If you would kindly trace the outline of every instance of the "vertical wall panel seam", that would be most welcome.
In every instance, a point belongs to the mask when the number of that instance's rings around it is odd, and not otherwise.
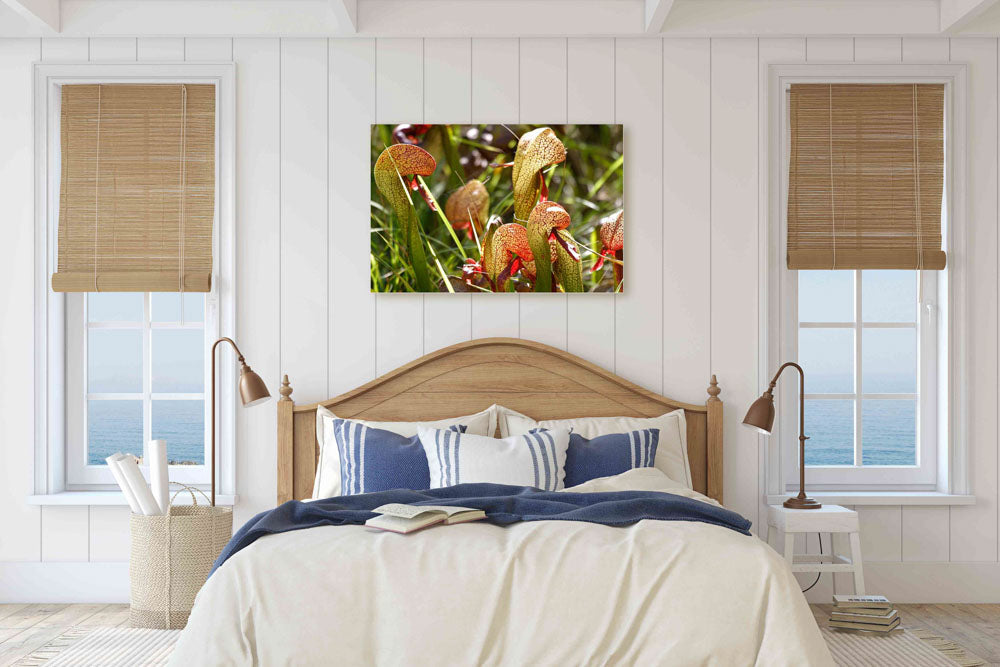
[[[426,123],[426,58],[425,56],[426,38],[421,38],[421,122]],[[421,357],[426,353],[426,294],[421,293],[420,297],[421,301]]]
[[[757,207],[757,223],[755,227],[755,242],[758,258],[756,269],[756,279],[758,302],[756,307],[757,315],[757,335],[760,336],[762,311],[762,305],[759,300],[760,290],[759,291],[761,273],[760,256],[760,229],[761,225],[760,212],[760,195],[761,177],[760,162],[761,138],[758,134],[757,148],[758,152],[757,159],[757,183],[756,194],[758,198]],[[758,97],[755,107],[755,123],[759,134],[761,125],[760,110],[760,71],[761,67],[760,50],[760,39],[756,37],[756,93]],[[759,525],[761,486],[760,464],[763,446],[763,439],[757,436],[757,459],[758,463],[757,484],[757,501],[755,505],[757,512]],[[761,386],[760,365],[759,359],[754,366],[755,380],[755,390]],[[759,354],[762,341],[757,340],[756,348]],[[833,538],[831,534],[831,553],[833,553]],[[822,554],[822,545],[820,541],[819,550]],[[768,528],[764,527],[765,537]]]
[[[378,337],[378,310],[380,299],[378,294],[373,294],[372,298],[375,302],[373,310],[375,341],[373,359],[373,369],[372,378],[379,377],[378,368],[378,358],[379,354]],[[379,40],[377,37],[373,40],[374,58],[373,86],[374,108],[374,123],[379,123],[378,104],[378,46]],[[369,237],[369,249],[371,242]]]
[[[708,165],[708,265],[708,274],[707,278],[708,288],[708,355],[709,365],[708,374],[711,378],[713,363],[712,357],[714,344],[713,327],[713,297],[714,285],[712,280],[713,270],[713,256],[714,252],[713,241],[713,171],[712,166],[714,125],[712,121],[713,117],[713,49],[714,39],[708,38],[708,64],[709,68],[708,91],[709,122],[708,151],[709,158]]]
[[[521,38],[517,37],[517,73],[518,77],[517,86],[517,95],[518,101],[517,105],[518,111],[518,124],[521,124]],[[518,328],[518,338],[522,338],[521,329],[521,324],[520,293],[516,293],[518,306],[517,310]]]
[[[327,155],[325,185],[327,190],[326,197],[326,247],[327,251],[326,264],[326,287],[328,291],[327,298],[326,336],[327,350],[327,396],[331,396],[331,368],[333,364],[333,357],[331,353],[331,343],[332,331],[330,325],[330,318],[334,310],[334,291],[331,287],[331,271],[330,248],[331,232],[330,183],[331,171],[330,116],[331,112],[330,99],[331,92],[330,81],[331,70],[330,65],[330,39],[326,38],[326,74],[325,78],[326,88],[326,151]]]
[[[659,61],[659,66],[661,70],[660,83],[661,88],[660,103],[660,126],[661,140],[660,171],[661,205],[661,267],[665,256],[666,237],[665,220],[665,160],[664,156],[665,148],[665,134],[663,127],[665,112],[665,93],[664,40],[661,36],[659,43],[660,48]],[[664,302],[665,296],[661,278],[661,330],[660,334],[661,348],[661,380],[660,395],[665,394],[665,314],[666,306]]]
[[[469,39],[469,65],[470,63],[469,74],[470,91],[469,100],[469,123],[474,125],[474,74],[474,57],[473,40],[471,36]],[[473,295],[469,294],[469,339],[472,340],[474,332],[474,318]],[[489,223],[487,218],[486,224]]]
[[[565,62],[564,73],[565,82],[564,97],[564,123],[569,125],[569,38],[564,38],[564,58]],[[564,292],[564,316],[565,322],[564,349],[569,351],[569,311],[570,305],[568,292]]]
[[[617,301],[618,295],[616,282],[613,279],[612,300],[612,371],[617,373]],[[612,108],[613,122],[617,125],[617,38],[612,38]],[[623,152],[625,151],[625,136],[623,127]],[[625,175],[625,168],[623,162],[623,178]],[[624,200],[624,184],[623,187],[623,207],[625,203]]]
[[[283,38],[278,37],[278,202],[278,287],[278,362],[279,374],[283,372],[282,354],[283,350],[283,296],[282,285],[283,279],[282,266],[283,234],[282,223],[283,213],[282,204],[283,130]]]
[[[996,86],[995,120],[998,125],[997,150],[994,151],[994,164],[998,160],[997,156],[1000,149],[1000,86]],[[995,175],[998,179],[998,187],[995,191],[995,203],[994,210],[997,217],[997,224],[1000,224],[1000,200],[1000,170],[995,169]],[[1000,414],[1000,355],[997,355],[995,373],[995,379],[997,390],[997,403],[998,414]],[[994,507],[1000,506],[1000,455],[997,455],[995,490],[997,494]],[[1000,54],[997,47],[998,41],[994,38],[993,42],[996,67],[994,75],[995,81],[1000,74]],[[1000,516],[998,516],[998,523],[997,540],[995,546],[995,561],[1000,560]],[[996,429],[994,435],[994,450],[1000,445],[1000,435]],[[997,258],[1000,259],[1000,234],[998,234],[997,243]],[[1000,288],[995,296],[998,306],[998,312],[1000,312]],[[994,347],[1000,346],[1000,330],[998,330],[998,338],[995,342]],[[997,286],[1000,287],[1000,272],[997,274]]]

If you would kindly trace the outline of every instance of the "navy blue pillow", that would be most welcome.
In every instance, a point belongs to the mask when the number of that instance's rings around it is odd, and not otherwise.
[[[426,490],[430,488],[429,469],[425,453],[418,436],[407,437],[385,430],[368,427],[356,421],[335,419],[333,430],[341,466],[341,495],[350,495],[397,489]],[[467,425],[453,425],[448,430],[465,433]]]
[[[602,435],[589,440],[577,434],[571,434],[567,454],[565,469],[565,487],[571,487],[593,479],[619,474],[635,468],[653,467],[659,435],[659,428],[638,430],[625,433]]]

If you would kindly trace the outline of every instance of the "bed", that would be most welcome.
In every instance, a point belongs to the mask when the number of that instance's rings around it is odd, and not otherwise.
[[[378,532],[363,526],[321,526],[263,537],[227,560],[202,588],[171,664],[523,665],[570,664],[826,665],[833,664],[804,598],[783,559],[759,539],[717,526],[694,522],[641,520],[625,528],[566,521],[523,522],[504,527],[479,523],[450,526],[406,536]],[[670,493],[710,504],[722,504],[723,405],[714,375],[704,405],[688,404],[660,396],[566,352],[531,341],[495,338],[466,342],[431,353],[350,392],[316,404],[296,406],[286,376],[278,403],[278,503],[311,497],[317,463],[316,414],[321,405],[343,418],[388,421],[432,420],[476,412],[498,403],[538,420],[606,416],[655,417],[672,410],[684,410],[691,488],[650,467],[587,482],[580,492],[610,492],[629,489]]]

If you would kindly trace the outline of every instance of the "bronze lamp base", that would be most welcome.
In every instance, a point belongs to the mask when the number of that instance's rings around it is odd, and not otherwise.
[[[822,504],[815,500],[807,497],[792,497],[783,502],[783,507],[791,509],[818,509],[822,507]]]

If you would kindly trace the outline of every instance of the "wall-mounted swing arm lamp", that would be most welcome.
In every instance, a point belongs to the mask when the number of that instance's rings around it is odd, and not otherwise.
[[[211,505],[215,507],[216,471],[216,349],[220,343],[225,342],[229,343],[237,354],[240,365],[240,376],[238,385],[242,406],[247,407],[260,403],[271,397],[265,384],[258,374],[252,370],[233,340],[227,337],[222,337],[214,343],[211,349],[212,365],[211,381],[212,389],[211,458]]]
[[[804,433],[804,371],[797,363],[787,362],[780,366],[771,381],[767,390],[751,404],[742,423],[766,435],[771,435],[775,416],[774,392],[778,378],[786,368],[793,367],[798,370],[800,376],[799,391],[799,476],[800,488],[797,496],[789,498],[783,503],[784,507],[794,509],[817,509],[822,507],[821,503],[806,496],[805,489],[805,463],[804,458],[805,442],[808,438]]]

